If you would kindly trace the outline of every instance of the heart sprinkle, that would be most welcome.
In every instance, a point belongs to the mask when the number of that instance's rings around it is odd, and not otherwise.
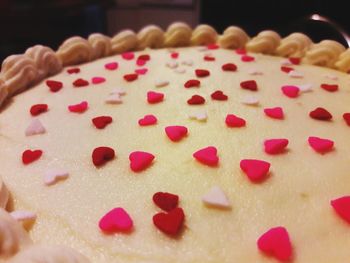
[[[250,75],[254,75],[252,76],[257,75],[263,75],[263,72],[260,70],[255,68],[251,68],[248,70],[248,74]]]
[[[295,98],[299,96],[299,91],[300,91],[298,87],[297,86],[289,85],[285,85],[281,87],[281,89],[284,95],[285,95],[290,98]]]
[[[300,92],[304,93],[311,92],[312,90],[312,84],[304,84],[296,86],[299,88]]]
[[[288,73],[289,77],[294,78],[303,78],[304,76],[301,72],[294,70],[293,70]]]
[[[267,154],[271,154],[272,155],[282,153],[284,152],[286,147],[287,147],[289,142],[288,139],[269,139],[264,141],[264,149]]]
[[[105,100],[105,103],[110,104],[118,104],[122,103],[122,97],[121,99],[122,94],[121,93],[113,92],[115,93],[111,93]]]
[[[223,71],[228,71],[233,72],[237,71],[237,66],[235,64],[231,63],[227,63],[223,65],[221,66],[223,67],[221,67]]]
[[[268,256],[271,256],[281,261],[289,261],[292,256],[292,246],[290,240],[289,235],[287,231],[284,227],[276,227],[272,228],[263,234],[257,241],[258,249]]]
[[[174,209],[178,206],[179,199],[178,195],[173,194],[165,192],[158,192],[153,195],[153,201],[157,206],[163,210],[168,212]]]
[[[133,221],[130,216],[123,208],[119,207],[118,207],[111,210],[102,217],[99,222],[99,227],[101,231],[108,233],[124,232],[128,232],[132,230],[133,226]]]
[[[171,52],[170,55],[171,58],[176,59],[179,57],[179,53],[177,52]]]
[[[169,81],[165,80],[158,80],[156,81],[155,82],[155,86],[158,87],[165,87],[165,86],[169,85]]]
[[[226,209],[230,208],[231,206],[230,202],[225,194],[222,189],[218,186],[213,186],[203,197],[202,195],[202,200],[204,204],[210,207]]]
[[[94,126],[98,129],[104,129],[108,124],[112,123],[113,120],[112,117],[108,116],[98,116],[100,117],[96,117],[92,119],[92,122]]]
[[[30,110],[30,114],[33,116],[37,116],[41,114],[42,113],[47,112],[48,108],[48,105],[46,104],[36,104],[32,106],[31,106]]]
[[[184,85],[185,88],[198,87],[200,87],[200,81],[195,79],[191,79],[187,81],[186,82]]]
[[[245,159],[240,161],[240,167],[244,173],[248,176],[249,180],[255,183],[258,183],[263,181],[267,176],[269,172],[270,167],[270,163],[267,162],[262,160],[250,159]]]
[[[241,100],[242,103],[248,105],[252,106],[256,106],[259,105],[259,98],[255,96],[249,95],[246,96],[242,99]]]
[[[141,126],[148,126],[153,125],[157,123],[157,117],[151,114],[150,115],[146,115],[142,118],[138,120],[138,124]]]
[[[163,101],[164,97],[164,94],[162,93],[152,91],[148,91],[150,92],[147,92],[147,99],[148,103],[153,104],[155,104]]]
[[[350,113],[344,113],[343,116],[343,118],[347,125],[350,126]]]
[[[219,49],[219,45],[218,45],[214,43],[213,44],[209,44],[205,47],[209,50],[214,50]]]
[[[316,137],[311,136],[308,138],[308,142],[311,147],[317,152],[323,154],[328,152],[332,150],[334,146],[334,142],[332,140]]]
[[[76,74],[80,73],[80,68],[76,68],[78,67],[74,68],[67,69],[67,73],[70,74]]]
[[[350,196],[345,196],[334,199],[331,201],[331,205],[335,211],[338,215],[339,216],[348,223],[350,224]]]
[[[280,120],[284,119],[284,113],[282,108],[280,107],[276,107],[272,108],[266,108],[264,109],[264,113],[269,117],[275,119],[280,119]]]
[[[330,112],[329,112],[325,109],[321,107],[317,107],[317,108],[309,113],[309,116],[314,119],[325,121],[331,120],[332,118],[332,116]]]
[[[184,138],[187,134],[188,133],[188,129],[184,126],[168,126],[166,127],[165,128],[165,132],[169,139],[174,142],[177,142]]]
[[[241,57],[241,61],[244,62],[251,62],[255,61],[255,58],[252,56],[246,55],[242,55]]]
[[[333,92],[338,91],[339,88],[337,84],[321,84],[321,88],[329,92]]]
[[[125,52],[121,54],[122,58],[125,60],[130,60],[134,59],[134,53],[132,52]]]
[[[246,126],[246,121],[244,119],[237,116],[233,114],[228,114],[226,117],[225,122],[228,127],[237,128],[243,127]]]
[[[118,63],[116,62],[109,62],[111,63],[107,63],[104,65],[105,69],[110,70],[116,70],[118,67]]]
[[[178,63],[175,61],[170,61],[166,63],[166,66],[171,69],[174,69],[178,67]]]
[[[133,152],[129,155],[130,165],[131,170],[135,172],[139,172],[144,170],[148,168],[152,163],[155,157],[153,154],[146,152],[140,151],[137,151]]]
[[[191,66],[193,65],[193,61],[191,60],[185,60],[181,62],[182,65]]]
[[[199,150],[194,153],[193,152],[193,157],[198,161],[203,164],[206,165],[213,167],[218,165],[219,159],[217,155],[217,150],[216,148],[212,146],[208,146]]]
[[[178,68],[174,69],[174,72],[180,74],[184,74],[186,71],[186,69],[184,68]]]
[[[210,75],[210,72],[208,70],[204,69],[196,69],[195,72],[196,76],[199,77],[206,77]]]
[[[48,186],[52,185],[56,183],[61,180],[67,179],[69,175],[69,173],[65,171],[59,170],[50,170],[46,172],[44,176],[44,184]]]
[[[211,98],[214,100],[223,101],[228,100],[228,96],[223,93],[223,91],[219,90],[216,91],[211,94]]]
[[[202,96],[198,95],[194,95],[189,99],[188,98],[187,103],[190,105],[200,105],[205,103],[205,99]]]
[[[258,88],[257,84],[255,80],[246,80],[248,81],[244,81],[240,83],[240,87],[243,89],[249,90],[252,91],[257,91],[258,89]]]
[[[30,136],[40,134],[42,134],[46,132],[46,130],[45,128],[39,119],[33,119],[27,128],[26,127],[25,134],[26,136]]]
[[[78,79],[77,79],[73,82],[73,86],[76,87],[84,87],[89,85],[89,82],[88,81],[81,78]]]
[[[281,66],[281,68],[280,68],[282,72],[288,73],[294,70],[292,67],[285,66]]]
[[[203,59],[205,60],[203,61],[215,61],[215,57],[214,57],[210,55],[205,55]]]
[[[99,84],[104,82],[107,80],[103,77],[93,77],[91,80],[92,83],[95,84]]]
[[[145,75],[148,71],[148,69],[146,68],[138,68],[140,69],[135,69],[135,71],[134,72],[139,75]]]
[[[185,216],[182,208],[176,208],[167,213],[160,212],[153,216],[153,222],[156,227],[161,231],[166,234],[171,236],[175,236],[179,233],[182,228],[184,222]]]
[[[188,115],[189,119],[194,120],[201,121],[199,122],[204,122],[206,121],[208,117],[206,112],[204,111],[197,111],[199,112],[192,113]]]
[[[81,101],[83,102],[73,105],[69,105],[68,108],[69,111],[75,113],[82,113],[86,111],[88,107],[88,102],[86,101]]]
[[[139,55],[137,59],[138,60],[149,61],[150,59],[150,55],[146,54],[141,54],[143,55]]]
[[[130,73],[132,74],[127,74],[123,76],[124,80],[128,81],[126,82],[131,82],[137,80],[138,78],[138,74],[134,73]]]
[[[94,149],[92,153],[92,158],[93,164],[97,167],[99,167],[103,165],[107,162],[115,158],[115,152],[112,148],[108,147],[102,146]]]
[[[45,82],[46,84],[49,88],[51,92],[58,92],[61,88],[62,90],[63,84],[63,83],[59,81],[52,80],[48,80]]]
[[[301,59],[297,57],[289,57],[289,61],[294,65],[299,65],[301,63]]]
[[[42,155],[43,151],[41,150],[34,150],[34,151],[27,149],[29,150],[25,150],[22,154],[22,160],[23,164],[28,164],[33,162],[39,159]]]

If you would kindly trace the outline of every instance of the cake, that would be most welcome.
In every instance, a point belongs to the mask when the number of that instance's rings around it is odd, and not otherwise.
[[[0,99],[2,106],[0,117],[0,261],[5,262],[299,262],[347,262],[350,256],[350,176],[349,172],[350,150],[350,109],[350,51],[338,43],[329,39],[314,44],[309,37],[299,32],[282,38],[277,32],[266,30],[251,38],[239,27],[231,26],[220,35],[209,25],[200,25],[193,29],[183,23],[173,23],[165,32],[157,26],[147,26],[137,33],[127,29],[110,38],[101,34],[92,34],[88,38],[74,37],[66,40],[56,51],[39,45],[30,48],[23,54],[10,56],[4,60],[0,77]]]

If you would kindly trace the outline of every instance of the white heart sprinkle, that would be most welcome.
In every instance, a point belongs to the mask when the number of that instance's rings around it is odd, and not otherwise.
[[[200,46],[196,49],[200,52],[203,52],[208,51],[208,48],[205,46]]]
[[[288,75],[293,78],[303,78],[304,76],[302,73],[295,70],[292,70],[288,72]]]
[[[25,225],[30,223],[34,221],[37,217],[38,216],[34,213],[30,211],[21,210],[17,210],[10,213],[10,215],[17,221]]]
[[[308,92],[312,91],[312,84],[304,84],[300,85],[297,85],[297,86],[301,92],[305,93]]]
[[[165,80],[156,80],[155,82],[155,86],[158,87],[164,87],[168,85],[169,83],[169,81]]]
[[[178,67],[178,63],[175,61],[170,61],[166,63],[166,66],[169,68],[174,69]]]
[[[119,87],[113,90],[112,89],[112,93],[111,91],[110,94],[114,94],[125,95],[126,93],[125,89],[121,87]]]
[[[328,74],[324,76],[327,78],[333,80],[338,80],[338,77],[334,75]]]
[[[251,75],[263,75],[263,72],[257,69],[253,68],[252,68],[248,70],[248,74]]]
[[[183,60],[181,63],[182,65],[191,66],[193,65],[193,61],[189,59],[187,60]]]
[[[42,134],[46,132],[46,130],[45,128],[39,119],[35,118],[36,119],[33,119],[27,128],[26,127],[25,134],[26,136],[30,136],[40,134]]]
[[[118,104],[122,103],[122,99],[120,94],[118,93],[113,93],[109,95],[105,100],[106,103],[109,104]]]
[[[65,179],[69,176],[69,173],[65,171],[61,170],[59,170],[53,169],[55,170],[50,170],[45,173],[44,180],[45,185],[49,185],[48,186],[55,184],[57,181]]]
[[[253,106],[257,106],[259,104],[259,100],[258,97],[252,95],[248,95],[246,96],[240,101],[244,104]]]
[[[206,205],[221,208],[230,208],[231,206],[230,202],[223,191],[222,190],[219,186],[213,186],[203,197],[202,195],[202,200]]]
[[[173,71],[179,74],[184,74],[186,71],[186,69],[182,68],[177,68]]]
[[[190,118],[190,119],[199,121],[204,122],[206,121],[208,117],[206,112],[204,111],[200,111],[198,112],[192,113],[187,116]]]
[[[293,65],[289,59],[284,59],[280,61],[281,65],[288,66]]]

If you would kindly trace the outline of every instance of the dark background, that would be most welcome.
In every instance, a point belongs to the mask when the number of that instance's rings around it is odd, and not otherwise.
[[[22,53],[29,47],[39,43],[56,49],[62,41],[73,35],[80,35],[85,37],[94,32],[100,32],[111,35],[125,26],[136,30],[147,23],[154,23],[166,28],[170,21],[183,20],[193,26],[199,23],[206,23],[214,26],[220,34],[228,25],[239,25],[252,37],[260,31],[266,29],[274,29],[283,36],[296,31],[304,32],[317,42],[323,39],[335,39],[347,46],[347,42],[334,24],[311,20],[309,16],[316,13],[328,18],[347,32],[350,32],[350,26],[349,11],[347,1],[332,0],[304,1],[300,0],[284,1],[271,1],[243,0],[235,1],[213,0],[134,0],[130,1],[122,0],[21,0],[0,0],[0,62],[9,54]]]

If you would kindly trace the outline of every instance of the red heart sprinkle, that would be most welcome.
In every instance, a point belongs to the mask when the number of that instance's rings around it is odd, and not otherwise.
[[[136,61],[136,65],[140,66],[144,66],[147,62],[146,60],[138,59]]]
[[[296,57],[290,57],[289,60],[292,64],[297,65],[299,65],[301,63],[301,59]]]
[[[133,222],[130,216],[129,215],[123,208],[118,207],[113,209],[107,213],[100,219],[99,224],[99,228],[104,232],[110,233],[121,232],[126,232],[130,231],[133,227]]]
[[[338,87],[339,88],[337,84],[321,84],[321,88],[327,91],[332,92],[338,91]]]
[[[240,161],[240,167],[242,170],[248,177],[251,181],[255,183],[263,181],[266,177],[269,172],[270,165],[271,164],[267,162],[262,160],[250,159],[245,159]]]
[[[52,80],[48,80],[47,79],[46,84],[49,88],[51,92],[57,92],[63,87],[63,83],[59,81]]]
[[[255,58],[252,56],[246,55],[242,55],[241,57],[241,61],[244,62],[250,62],[255,61]]]
[[[311,136],[308,138],[308,142],[311,147],[317,152],[322,154],[330,151],[333,149],[334,143],[332,140],[316,137]]]
[[[121,54],[122,58],[126,60],[130,60],[134,59],[134,53],[132,52],[125,52]]]
[[[171,58],[176,59],[179,57],[179,53],[177,52],[171,52],[170,56],[171,54]]]
[[[138,74],[134,73],[130,73],[132,74],[127,74],[122,77],[126,80],[126,81],[131,82],[137,79],[138,78]]]
[[[88,81],[81,78],[78,79],[77,79],[73,82],[73,86],[76,87],[84,87],[89,85],[89,82]]]
[[[218,45],[214,43],[210,44],[208,44],[207,47],[207,49],[212,50],[219,49],[219,45]]]
[[[139,119],[138,124],[141,126],[146,126],[153,125],[157,123],[157,118],[153,115],[146,115],[141,119]]]
[[[236,49],[235,52],[236,54],[240,55],[244,55],[248,52],[244,49]]]
[[[139,172],[144,170],[148,168],[151,164],[155,157],[153,154],[146,152],[140,151],[137,151],[133,152],[129,155],[130,165],[131,170],[135,172]]]
[[[22,160],[23,164],[28,164],[33,162],[39,159],[42,155],[42,150],[33,150],[35,151],[29,150],[25,150],[22,154]]]
[[[205,77],[210,75],[210,72],[208,70],[204,69],[196,69],[195,72],[196,76],[199,77]]]
[[[196,151],[193,155],[194,158],[201,163],[213,167],[218,165],[219,159],[217,155],[217,150],[216,148],[212,146],[208,146],[208,147],[200,149],[201,150]]]
[[[164,97],[164,94],[162,93],[152,91],[148,91],[150,92],[147,92],[147,99],[148,103],[153,104],[158,103],[162,101],[163,101]]]
[[[107,63],[104,65],[105,69],[110,70],[116,70],[118,67],[118,63],[116,62],[109,62],[111,63]]]
[[[184,126],[168,126],[164,128],[166,129],[165,130],[166,134],[171,141],[176,142],[180,141],[183,138],[187,135],[188,131],[188,129]]]
[[[334,209],[337,214],[344,220],[348,223],[350,224],[350,196],[344,196],[339,198],[331,200],[331,205]]]
[[[348,126],[350,126],[350,113],[344,113],[343,116],[343,118]]]
[[[80,73],[80,68],[69,68],[71,69],[67,69],[67,73],[71,74],[75,74]]]
[[[96,117],[92,119],[92,122],[97,129],[103,129],[109,124],[113,121],[112,117],[108,116],[98,116],[100,117]]]
[[[144,55],[139,55],[137,59],[138,60],[149,61],[150,59],[150,55],[146,54],[142,54]]]
[[[243,89],[245,89],[253,91],[257,91],[258,89],[258,88],[257,84],[255,80],[246,80],[248,81],[244,81],[240,83],[240,87]]]
[[[160,212],[153,216],[153,222],[156,227],[164,233],[171,236],[176,236],[180,231],[183,225],[183,224],[185,217],[184,213],[182,208],[176,208],[167,213]]]
[[[257,243],[258,249],[268,256],[272,256],[281,261],[289,261],[292,256],[292,246],[290,240],[289,235],[287,231],[284,227],[276,227],[272,228],[266,232],[258,239]]]
[[[237,66],[235,64],[231,63],[227,63],[223,65],[222,66],[222,70],[225,71],[231,71],[233,72],[237,70]]]
[[[209,55],[205,55],[204,58],[205,61],[215,61],[215,57]]]
[[[153,195],[153,201],[157,206],[163,210],[168,212],[176,208],[178,205],[179,198],[178,195],[173,194],[165,192],[158,192]]]
[[[195,79],[191,79],[187,81],[186,82],[184,85],[185,88],[198,87],[200,86],[200,81]]]
[[[115,152],[112,148],[103,146],[102,146],[94,149],[92,153],[92,158],[93,164],[97,167],[104,165],[107,162],[111,160],[115,157]]]
[[[276,154],[283,153],[289,142],[288,139],[269,139],[264,141],[264,149],[267,154]]]
[[[205,103],[205,99],[202,96],[198,95],[193,95],[188,101],[187,99],[187,103],[190,105],[198,105],[203,104]]]
[[[309,113],[309,116],[314,119],[327,121],[332,119],[332,117],[331,113],[326,110],[326,109],[319,107]]]
[[[82,113],[86,111],[88,107],[88,103],[87,101],[83,101],[83,102],[73,105],[69,105],[68,108],[69,111],[71,112],[78,113]]]
[[[146,68],[142,68],[138,69],[135,69],[135,73],[139,75],[145,75],[148,71],[148,69]]]
[[[107,80],[103,77],[93,77],[92,79],[92,83],[95,84],[99,84],[104,82]]]
[[[46,104],[37,104],[32,106],[31,105],[30,112],[32,116],[35,116],[40,115],[42,113],[46,112],[48,109],[48,105]]]
[[[275,107],[273,108],[266,108],[264,109],[264,113],[269,117],[273,118],[274,119],[284,119],[284,113],[282,108],[280,107]]]
[[[281,87],[281,89],[284,95],[285,95],[290,98],[294,98],[298,97],[300,89],[296,86],[290,85],[285,85]]]
[[[281,71],[286,72],[284,73],[288,73],[294,70],[294,68],[286,66],[281,66]]]
[[[243,119],[233,114],[228,114],[226,117],[225,122],[228,127],[238,128],[240,127],[244,127],[246,125],[246,121]]]
[[[223,91],[219,90],[216,91],[211,94],[211,98],[214,100],[216,100],[223,101],[228,100],[228,96],[223,93]]]

